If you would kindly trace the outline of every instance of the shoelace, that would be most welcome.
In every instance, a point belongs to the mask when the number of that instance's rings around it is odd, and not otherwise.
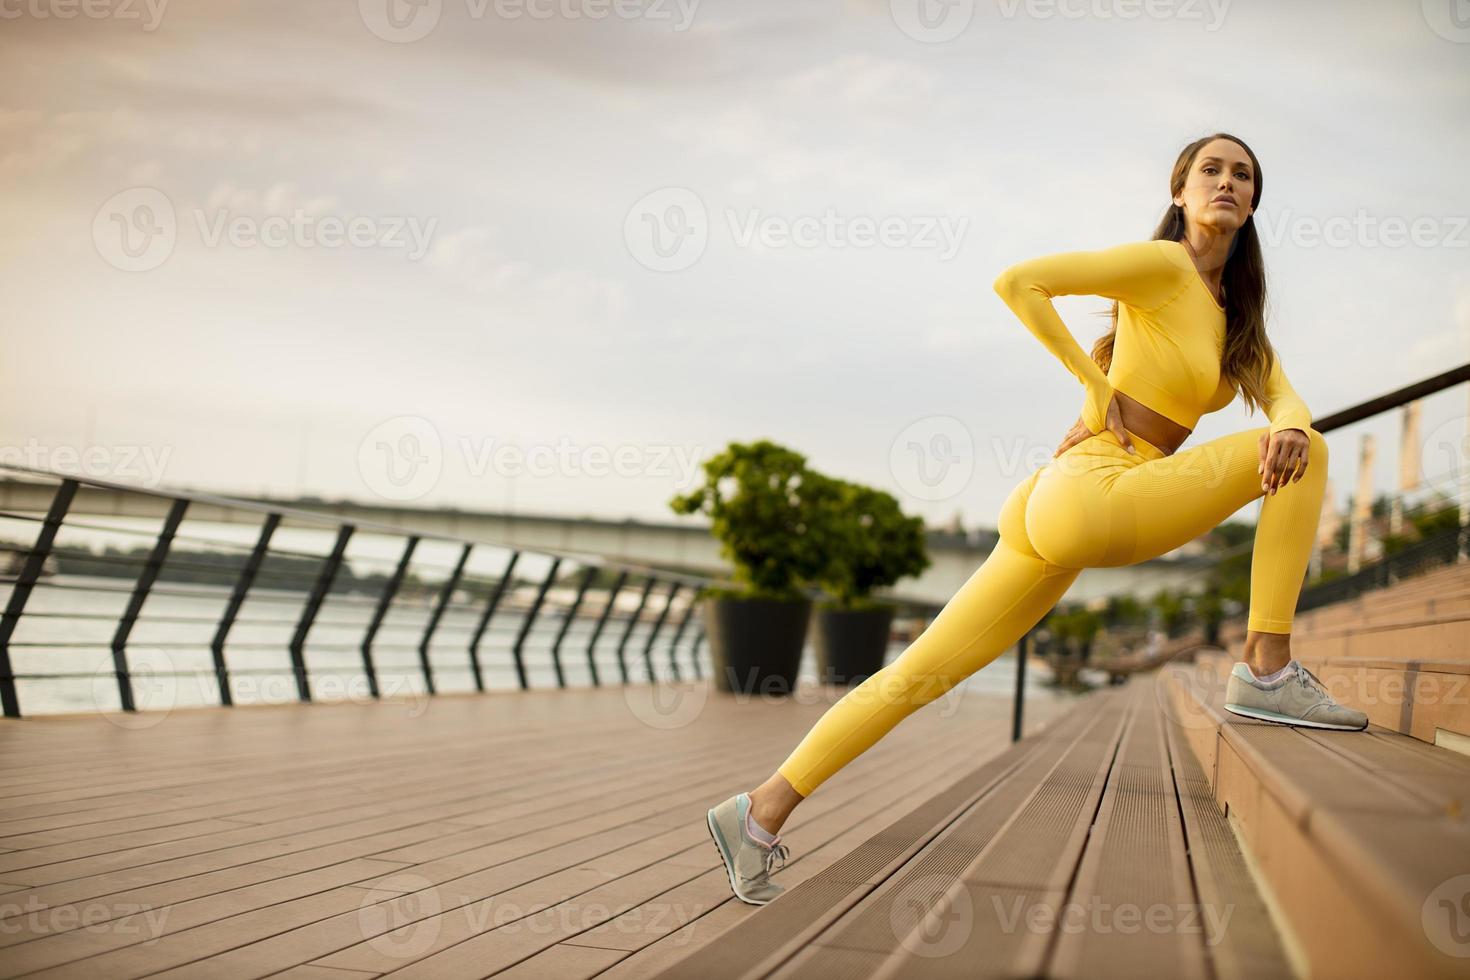
[[[784,869],[789,851],[786,845],[780,843],[778,838],[768,851],[765,857],[765,874],[769,875],[775,870],[772,866],[779,858],[780,864],[780,869]]]
[[[1324,700],[1332,700],[1329,694],[1319,678],[1301,663],[1297,662],[1297,680]]]

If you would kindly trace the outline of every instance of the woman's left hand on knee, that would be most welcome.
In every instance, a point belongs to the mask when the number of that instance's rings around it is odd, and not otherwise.
[[[1274,494],[1279,487],[1289,482],[1298,482],[1308,466],[1310,439],[1304,430],[1297,428],[1287,428],[1274,433],[1263,432],[1259,440],[1260,461],[1257,468],[1262,477],[1263,493]]]

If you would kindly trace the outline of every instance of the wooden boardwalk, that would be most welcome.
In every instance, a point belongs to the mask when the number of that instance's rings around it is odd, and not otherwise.
[[[791,701],[735,698],[685,683],[678,698],[655,699],[647,686],[439,696],[418,701],[192,709],[112,720],[100,715],[38,717],[0,722],[0,976],[71,977],[436,977],[641,977],[680,962],[762,910],[734,900],[703,822],[708,806],[765,778],[840,692],[806,693]],[[794,890],[852,853],[875,835],[1010,750],[1008,698],[959,689],[912,716],[800,807],[783,831],[792,859],[777,878]],[[1034,698],[1027,711],[1031,729],[1045,728],[1067,708]]]
[[[1066,977],[1267,978],[1293,975],[1272,918],[1202,771],[1169,718],[1169,700],[1149,674],[1093,695],[1039,737],[1030,737],[908,813],[817,876],[657,976],[661,978],[763,977],[884,978]]]

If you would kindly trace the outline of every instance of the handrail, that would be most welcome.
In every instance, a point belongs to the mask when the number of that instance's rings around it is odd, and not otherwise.
[[[312,676],[305,652],[308,638],[347,558],[347,547],[356,534],[368,533],[407,542],[394,574],[380,587],[371,616],[362,627],[360,670],[374,699],[382,697],[372,644],[405,579],[415,548],[426,539],[460,546],[454,570],[438,585],[432,610],[416,644],[418,672],[428,693],[435,693],[435,671],[450,669],[430,662],[429,647],[447,611],[466,609],[453,601],[472,553],[482,546],[510,552],[511,560],[494,580],[494,588],[465,651],[477,690],[485,690],[479,649],[495,618],[520,617],[511,653],[521,689],[531,686],[524,649],[546,603],[546,596],[564,562],[584,566],[578,600],[561,618],[552,655],[559,688],[569,686],[561,661],[562,644],[591,583],[599,573],[644,581],[645,598],[658,582],[668,591],[655,621],[643,622],[643,605],[633,615],[614,615],[616,590],[609,592],[606,607],[595,612],[600,622],[585,650],[593,686],[601,685],[595,662],[596,644],[602,621],[625,618],[624,643],[640,625],[646,630],[642,645],[649,681],[654,681],[653,654],[676,596],[686,587],[727,586],[729,579],[666,570],[565,549],[534,549],[419,532],[370,521],[342,521],[301,508],[270,506],[202,492],[136,487],[104,479],[52,472],[4,462],[0,468],[57,482],[33,546],[6,550],[23,561],[0,619],[0,704],[6,717],[21,717],[18,680],[97,677],[86,673],[17,673],[11,653],[25,647],[50,648],[55,644],[18,644],[13,637],[35,590],[49,586],[42,576],[59,551],[56,540],[83,486],[152,497],[167,505],[165,517],[130,588],[80,585],[79,590],[128,594],[123,614],[116,616],[110,644],[112,670],[122,711],[138,711],[129,650],[144,607],[164,571],[177,532],[192,506],[202,505],[259,513],[262,518],[259,534],[247,557],[220,566],[219,572],[233,576],[233,586],[211,585],[201,589],[199,598],[226,597],[211,641],[199,645],[212,656],[211,670],[221,706],[233,705],[232,678],[261,673],[257,667],[230,667],[226,653],[228,638],[260,577],[271,574],[264,566],[273,557],[305,562],[306,556],[277,554],[271,545],[285,517],[335,535],[330,554],[312,557],[319,563],[306,588],[307,598],[293,624],[284,619],[270,625],[293,627],[287,650],[298,701],[312,701]],[[511,592],[516,559],[528,554],[550,559],[550,566],[528,611],[501,599]],[[698,651],[707,638],[702,627],[682,651],[678,648],[696,606],[691,597],[676,618],[676,632],[663,651],[676,678],[679,656],[688,656],[696,679],[704,676]]]
[[[56,472],[0,461],[0,470],[9,470],[54,479],[71,479],[83,484],[125,493],[132,493],[159,498],[166,501],[185,500],[191,503],[203,503],[226,509],[249,511],[265,515],[275,513],[281,519],[287,518],[334,527],[344,523],[322,513],[299,507],[279,506],[195,491],[142,487],[96,478]],[[666,580],[682,580],[689,584],[716,582],[728,584],[728,580],[668,571],[651,566],[619,561],[608,561],[596,554],[538,547],[533,552],[573,561],[597,563],[600,567],[623,568],[634,574],[655,574]],[[354,519],[351,523],[359,530],[404,537],[411,533],[421,539],[461,545],[467,539],[418,531],[409,532],[398,526],[377,522]],[[488,541],[477,541],[478,544],[512,547]]]
[[[1324,433],[1396,408],[1466,381],[1470,381],[1470,361],[1460,366],[1348,407],[1313,421],[1312,428]]]

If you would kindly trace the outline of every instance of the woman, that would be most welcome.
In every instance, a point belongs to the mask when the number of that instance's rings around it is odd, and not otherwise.
[[[1082,414],[1049,463],[1018,484],[1000,510],[997,546],[923,633],[899,657],[834,703],[768,781],[709,810],[707,822],[737,897],[750,904],[766,904],[784,889],[769,878],[788,856],[779,831],[797,804],[906,717],[1000,655],[1051,610],[1083,568],[1129,565],[1166,553],[1207,532],[1251,501],[1265,494],[1254,542],[1245,661],[1233,665],[1224,707],[1236,713],[1283,723],[1341,729],[1363,729],[1366,715],[1335,703],[1312,674],[1290,655],[1290,631],[1322,504],[1327,473],[1327,446],[1265,337],[1265,273],[1253,219],[1263,182],[1256,155],[1240,140],[1219,132],[1184,147],[1170,177],[1172,204],[1150,240],[1094,251],[1060,253],[1019,263],[1001,273],[993,287],[1023,323],[1086,388]],[[1085,354],[1053,308],[1051,297],[1078,293],[1112,298],[1112,330]],[[1201,416],[1227,406],[1238,392],[1252,411],[1263,404],[1270,423],[1176,452]]]

